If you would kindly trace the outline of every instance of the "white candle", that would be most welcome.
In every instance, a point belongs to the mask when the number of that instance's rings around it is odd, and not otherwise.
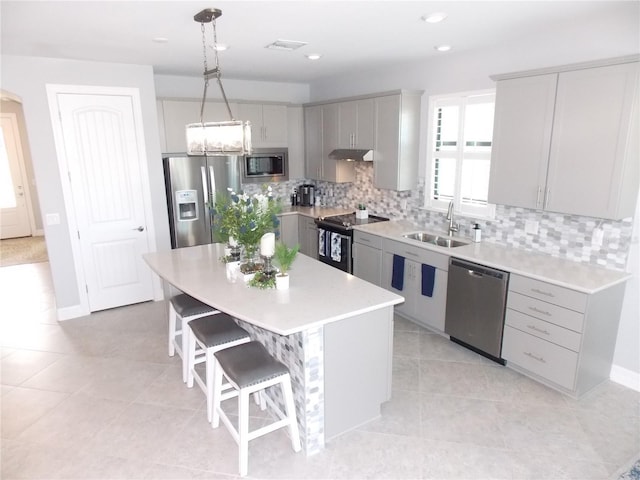
[[[275,252],[275,233],[270,232],[265,234],[261,237],[260,248],[260,252],[262,256],[268,257],[272,257]]]

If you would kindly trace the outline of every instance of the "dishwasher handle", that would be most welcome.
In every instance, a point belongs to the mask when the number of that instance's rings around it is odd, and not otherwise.
[[[500,280],[508,278],[508,272],[506,272],[470,262],[450,257],[450,267],[454,267],[461,268],[466,270],[470,276],[481,278],[485,276],[488,276],[496,278]]]

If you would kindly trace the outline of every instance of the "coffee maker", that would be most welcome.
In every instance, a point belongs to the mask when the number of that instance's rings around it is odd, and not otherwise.
[[[302,184],[298,190],[299,200],[299,205],[304,206],[314,206],[315,202],[315,186],[311,184]]]

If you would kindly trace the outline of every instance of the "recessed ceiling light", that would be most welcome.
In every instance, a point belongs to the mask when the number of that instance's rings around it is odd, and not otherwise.
[[[438,46],[434,46],[434,49],[440,52],[445,52],[450,51],[452,47],[449,45],[436,45]]]
[[[428,23],[438,23],[442,21],[447,18],[447,14],[443,12],[435,12],[421,17],[422,20]]]
[[[311,54],[306,54],[305,56],[310,60],[317,60],[321,58],[322,56],[322,55],[317,53],[313,53]]]
[[[158,43],[168,43],[169,41],[169,39],[165,37],[154,37],[152,40],[153,42]]]

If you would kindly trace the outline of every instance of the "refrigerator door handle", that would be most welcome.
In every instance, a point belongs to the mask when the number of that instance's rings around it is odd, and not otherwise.
[[[207,206],[209,194],[208,189],[207,179],[205,167],[201,165],[201,173],[203,189],[203,208]]]
[[[217,190],[216,189],[216,182],[213,165],[209,165],[209,176],[211,185],[211,189],[213,195]],[[215,202],[215,198],[211,198],[212,202]]]

